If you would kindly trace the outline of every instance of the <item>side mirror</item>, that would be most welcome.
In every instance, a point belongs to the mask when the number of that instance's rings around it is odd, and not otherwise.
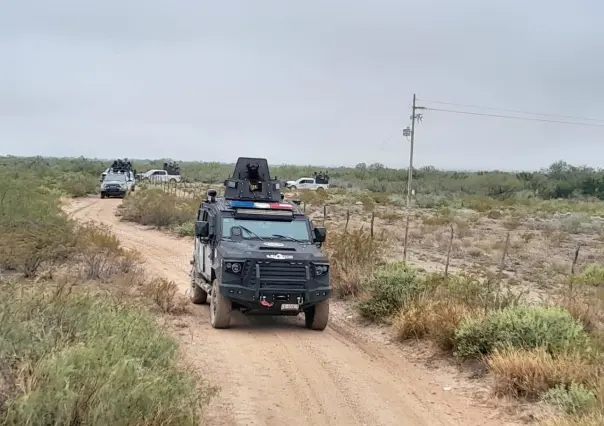
[[[326,235],[327,231],[326,228],[322,227],[318,227],[314,228],[314,242],[320,243],[324,243],[326,240]]]
[[[196,221],[195,226],[195,236],[199,238],[207,238],[209,235],[209,225],[207,221]]]

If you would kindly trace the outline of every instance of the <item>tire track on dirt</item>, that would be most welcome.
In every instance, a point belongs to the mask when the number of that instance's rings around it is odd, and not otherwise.
[[[211,405],[207,417],[208,424],[219,426],[257,425],[262,426],[292,425],[375,426],[407,425],[413,426],[502,425],[500,420],[488,419],[490,412],[471,405],[468,400],[451,392],[446,393],[430,382],[430,373],[391,353],[394,349],[367,342],[361,342],[335,319],[323,333],[303,329],[303,318],[250,318],[234,313],[231,330],[214,330],[209,325],[208,306],[193,306],[193,316],[182,320],[189,328],[175,333],[180,340],[185,358],[222,390]],[[76,220],[96,220],[109,226],[125,247],[138,250],[146,260],[145,268],[148,273],[163,276],[178,283],[181,293],[185,294],[189,287],[189,261],[192,257],[192,239],[176,237],[138,225],[122,222],[114,215],[121,200],[87,199],[72,200],[66,209]]]

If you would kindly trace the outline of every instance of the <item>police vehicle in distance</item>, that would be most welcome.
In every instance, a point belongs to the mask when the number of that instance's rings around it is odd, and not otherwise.
[[[205,201],[201,203],[195,225],[195,246],[192,262],[190,300],[196,304],[204,304],[210,297],[210,321],[213,328],[229,328],[232,310],[238,310],[247,315],[297,315],[304,312],[306,328],[323,331],[329,322],[329,300],[332,292],[328,259],[319,248],[326,239],[326,228],[315,227],[298,205],[284,202],[279,181],[271,179],[266,158],[239,158],[232,177],[225,181],[225,197],[217,197],[217,190],[209,190]]]

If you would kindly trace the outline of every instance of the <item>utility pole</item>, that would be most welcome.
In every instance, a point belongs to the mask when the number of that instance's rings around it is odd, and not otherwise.
[[[407,213],[404,242],[403,262],[406,262],[407,254],[407,247],[409,223],[411,212],[411,197],[412,189],[413,167],[414,145],[415,124],[416,120],[421,122],[423,115],[415,113],[418,110],[424,110],[426,107],[420,107],[416,105],[416,93],[413,97],[411,120],[411,128],[408,127],[403,130],[403,135],[407,137],[410,136],[410,149],[409,160],[408,175],[407,192],[406,203]]]

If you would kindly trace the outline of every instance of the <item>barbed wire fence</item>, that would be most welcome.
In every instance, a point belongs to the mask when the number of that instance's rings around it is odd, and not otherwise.
[[[438,209],[416,209],[409,210],[403,206],[395,206],[377,203],[370,204],[363,201],[343,202],[328,199],[323,202],[320,197],[311,196],[312,201],[305,201],[306,196],[302,193],[297,193],[295,199],[300,200],[300,207],[311,219],[314,223],[323,225],[335,231],[344,233],[360,229],[370,232],[370,238],[393,238],[393,229],[404,228],[406,216],[410,216],[414,223],[414,232],[419,233],[419,237],[411,238],[406,243],[408,251],[416,245],[415,239],[423,237],[422,223],[428,215],[438,215]],[[454,219],[433,226],[441,228],[437,251],[442,259],[442,271],[449,275],[451,260],[460,257],[459,247],[463,245],[466,225]],[[190,202],[201,203],[206,196],[208,189],[221,189],[217,183],[189,182],[144,181],[139,184],[140,188],[157,188]],[[499,282],[516,255],[515,250],[518,241],[523,239],[528,231],[514,228],[503,231],[497,244],[500,255],[493,258],[489,269],[493,270],[495,282]],[[475,259],[472,254],[467,253],[464,257],[472,263]],[[399,247],[404,249],[405,242],[401,238]],[[417,260],[415,257],[408,260],[412,263]],[[426,247],[414,247],[422,251]],[[286,192],[286,199],[291,199]]]

